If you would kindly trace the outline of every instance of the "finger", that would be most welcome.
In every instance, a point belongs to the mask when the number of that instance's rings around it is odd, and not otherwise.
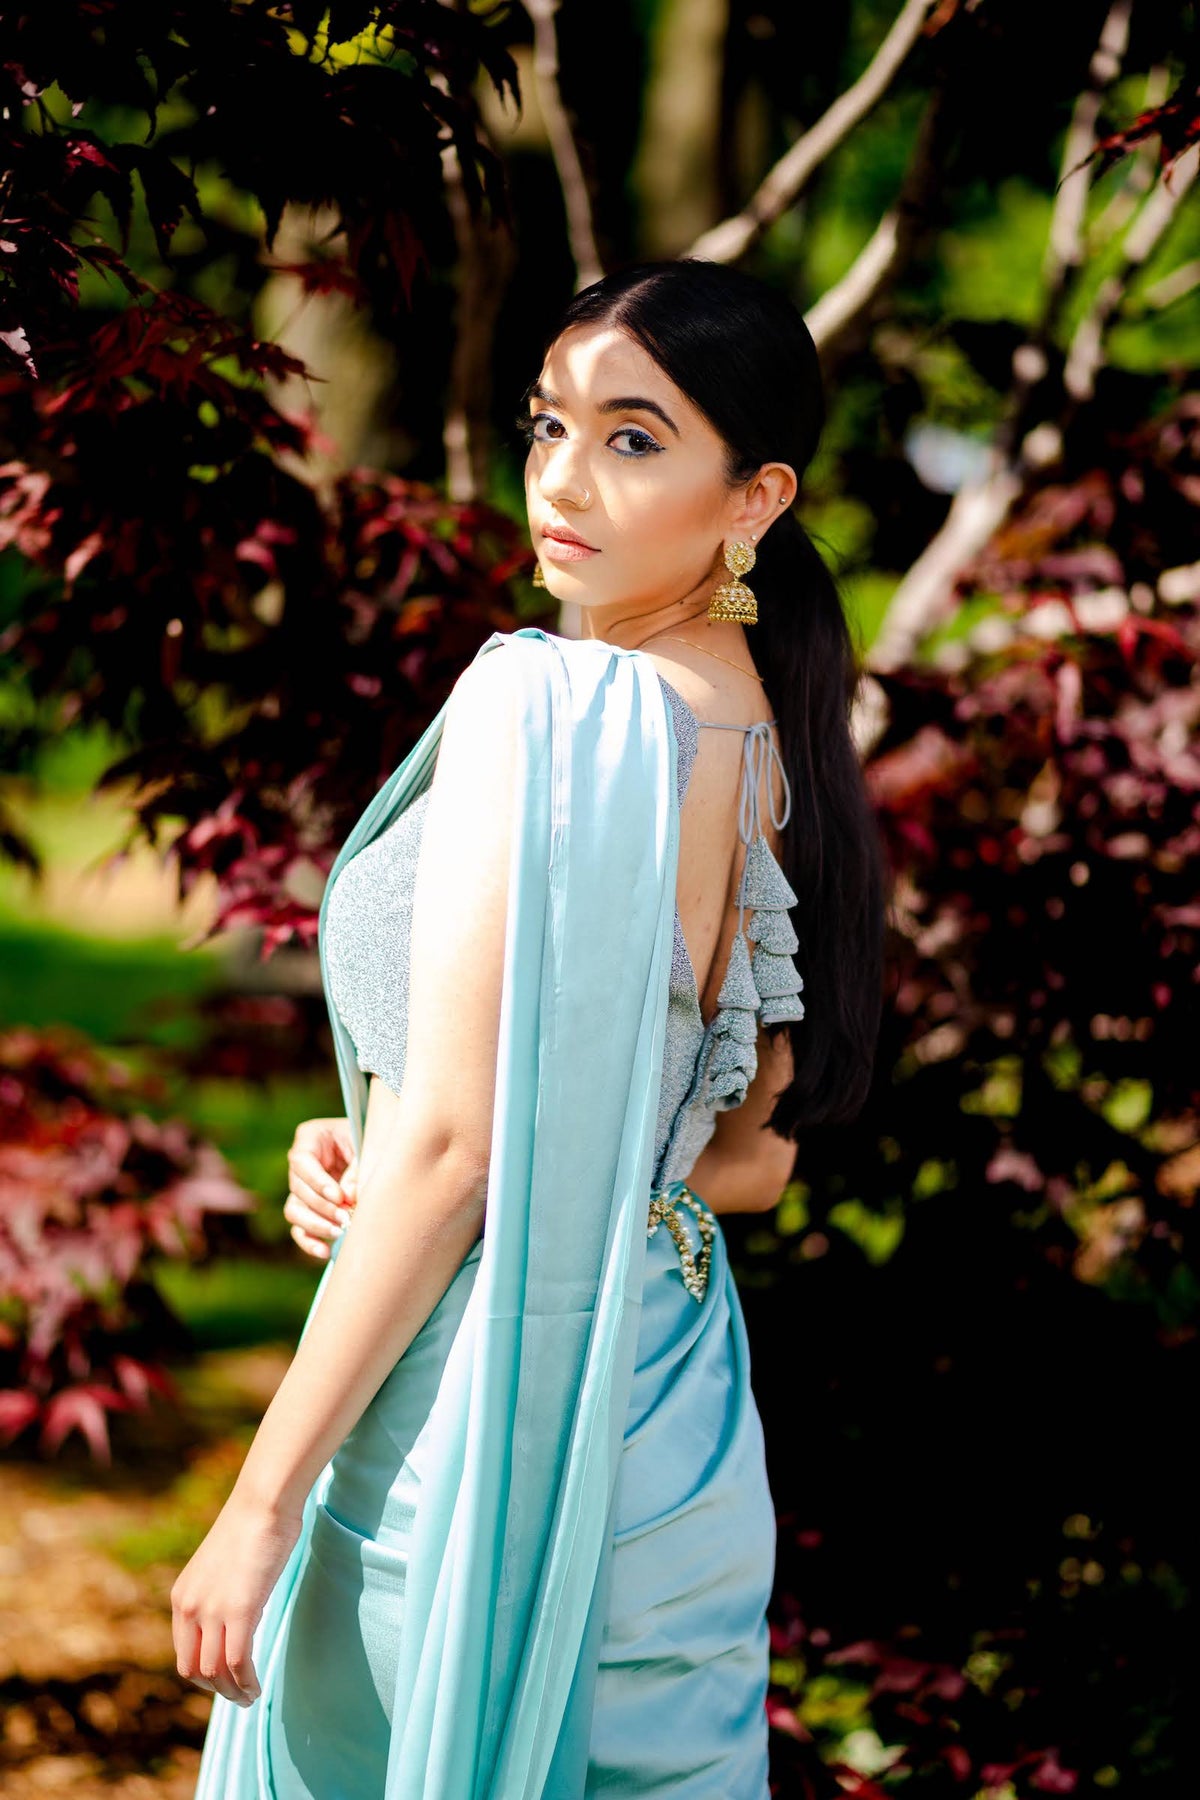
[[[310,1255],[320,1260],[328,1260],[331,1254],[331,1249],[329,1245],[311,1237],[296,1226],[292,1226],[291,1235],[300,1248]]]
[[[200,1654],[200,1677],[225,1698],[238,1705],[247,1705],[247,1698],[227,1668],[224,1641],[224,1620],[206,1621],[202,1628],[202,1640]]]
[[[225,1634],[225,1652],[227,1665],[231,1676],[237,1684],[247,1704],[251,1703],[260,1696],[261,1690],[252,1659],[252,1630],[247,1621],[232,1619],[226,1621]]]
[[[340,1117],[316,1117],[303,1120],[296,1126],[293,1137],[293,1145],[311,1148],[324,1139],[339,1141],[344,1137],[349,1138],[349,1120],[344,1115]]]
[[[338,1184],[340,1204],[352,1203],[357,1187],[357,1159],[353,1139],[350,1133],[348,1121],[338,1121],[339,1129],[330,1139],[315,1147],[317,1156],[325,1171],[327,1179],[331,1178]]]
[[[177,1671],[183,1679],[194,1680],[198,1669],[201,1633],[199,1625],[192,1617],[188,1616],[176,1605],[172,1614],[172,1634],[177,1662]]]
[[[334,1217],[331,1218],[307,1205],[294,1194],[289,1194],[283,1206],[284,1216],[291,1225],[298,1226],[309,1235],[327,1241],[337,1236],[349,1218],[349,1209],[334,1209]]]
[[[293,1152],[313,1154],[330,1175],[339,1176],[354,1153],[355,1146],[348,1119],[343,1117],[338,1119],[317,1119],[304,1122],[295,1133],[292,1146]]]
[[[341,1171],[354,1161],[356,1153],[354,1139],[348,1119],[340,1119],[331,1134],[334,1147],[340,1162]]]
[[[183,1679],[203,1690],[212,1693],[216,1691],[214,1685],[199,1674],[201,1632],[199,1626],[186,1626],[183,1632],[176,1634],[177,1656],[177,1671]]]
[[[323,1160],[310,1150],[290,1152],[288,1158],[289,1184],[298,1190],[302,1188],[321,1198],[337,1201],[340,1197],[339,1175],[328,1168]]]
[[[299,1223],[314,1230],[326,1226],[340,1226],[355,1203],[341,1194],[335,1202],[316,1195],[301,1183],[293,1182],[283,1203],[285,1214],[291,1223]]]
[[[330,1209],[345,1205],[345,1198],[337,1180],[311,1152],[293,1152],[288,1159],[290,1190],[319,1213],[329,1217]]]

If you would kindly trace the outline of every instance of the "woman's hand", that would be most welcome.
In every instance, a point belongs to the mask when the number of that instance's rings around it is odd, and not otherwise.
[[[330,1254],[330,1243],[347,1221],[347,1210],[355,1204],[357,1193],[357,1168],[349,1122],[346,1118],[317,1118],[303,1121],[297,1128],[288,1155],[289,1193],[282,1209],[296,1243],[310,1255],[326,1261]]]
[[[178,1576],[171,1591],[173,1637],[179,1674],[199,1687],[219,1693],[237,1705],[249,1706],[262,1692],[251,1657],[252,1636],[272,1590],[298,1538],[303,1513],[285,1514],[239,1497],[234,1491],[196,1552]]]

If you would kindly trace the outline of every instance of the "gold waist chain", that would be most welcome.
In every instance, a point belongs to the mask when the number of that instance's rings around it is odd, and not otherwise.
[[[686,1185],[678,1184],[672,1189],[658,1190],[652,1194],[648,1217],[647,1236],[651,1236],[659,1224],[665,1224],[679,1253],[685,1287],[698,1302],[702,1302],[707,1288],[712,1255],[712,1245],[716,1224],[715,1216]],[[701,1251],[697,1260],[687,1232],[677,1210],[680,1205],[686,1206],[696,1217],[701,1239]]]

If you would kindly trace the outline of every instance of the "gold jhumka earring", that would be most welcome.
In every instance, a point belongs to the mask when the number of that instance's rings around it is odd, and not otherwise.
[[[533,587],[542,589],[546,588],[546,583],[540,562],[536,562],[534,570],[531,578]]]
[[[758,618],[756,598],[752,590],[739,579],[753,568],[757,557],[751,543],[739,540],[725,546],[724,561],[733,578],[719,585],[710,599],[707,616],[710,621],[732,621],[748,624],[756,623]]]

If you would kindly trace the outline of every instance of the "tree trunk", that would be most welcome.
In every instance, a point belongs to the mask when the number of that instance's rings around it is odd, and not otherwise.
[[[727,0],[663,0],[651,48],[651,65],[645,93],[642,132],[633,176],[640,203],[640,246],[643,254],[653,257],[675,256],[719,218],[717,137],[722,113],[722,73],[728,18]]]

